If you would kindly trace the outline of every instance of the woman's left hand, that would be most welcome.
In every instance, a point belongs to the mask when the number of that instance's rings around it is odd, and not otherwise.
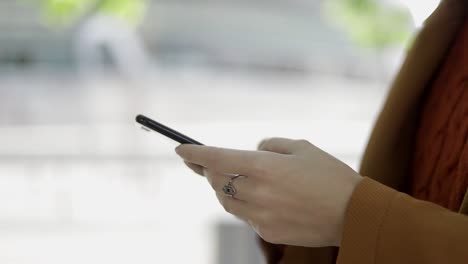
[[[264,240],[271,243],[310,247],[340,246],[347,206],[354,190],[362,178],[359,174],[340,161],[304,140],[294,140],[279,138],[274,138],[262,142],[258,151],[243,151],[193,145],[182,145],[175,150],[185,161],[189,167],[199,174],[206,176],[226,211],[247,221]],[[233,184],[237,192],[232,199],[223,192],[223,187],[227,184],[232,176],[238,174],[246,177],[240,177],[234,180]]]

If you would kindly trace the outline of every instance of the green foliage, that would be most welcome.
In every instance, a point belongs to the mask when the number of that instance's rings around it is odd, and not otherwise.
[[[327,12],[333,20],[348,33],[352,40],[362,46],[380,49],[394,45],[401,45],[408,42],[411,30],[411,21],[409,13],[400,8],[386,4],[381,0],[326,0],[325,3]],[[101,12],[118,17],[132,24],[136,24],[140,23],[144,16],[147,3],[147,0],[19,0],[22,1],[28,1],[32,3],[39,3],[44,19],[48,24],[56,26],[62,26],[72,24],[84,16],[92,12]]]
[[[100,11],[119,17],[131,23],[136,24],[140,23],[144,16],[146,7],[146,1],[142,0],[105,0],[100,2],[99,9]]]
[[[44,20],[50,25],[55,26],[62,26],[72,24],[84,16],[92,12],[100,12],[115,16],[133,24],[138,24],[144,16],[144,12],[146,8],[146,0],[43,0],[37,1],[29,0],[30,3],[39,4]]]
[[[42,0],[41,6],[43,18],[50,24],[55,25],[62,25],[70,23],[78,19],[82,16],[95,4],[95,0]]]
[[[409,42],[411,27],[411,18],[409,13],[404,9],[389,5],[377,0],[327,0],[326,5],[329,12],[334,21],[350,35],[351,39],[360,45],[366,47],[378,49],[382,49],[389,46],[402,45]]]

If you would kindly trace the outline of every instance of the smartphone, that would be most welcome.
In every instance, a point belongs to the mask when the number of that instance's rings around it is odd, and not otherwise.
[[[145,116],[139,114],[136,118],[136,122],[141,125],[144,130],[149,131],[154,131],[163,135],[182,144],[186,144],[203,145],[203,144],[183,134],[149,118]]]

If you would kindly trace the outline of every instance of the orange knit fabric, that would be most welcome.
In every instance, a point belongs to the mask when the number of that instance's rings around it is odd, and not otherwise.
[[[452,48],[429,90],[423,108],[418,132],[416,140],[415,151],[412,167],[412,182],[411,195],[418,199],[425,200],[438,204],[453,211],[458,211],[468,187],[468,18],[456,39]]]

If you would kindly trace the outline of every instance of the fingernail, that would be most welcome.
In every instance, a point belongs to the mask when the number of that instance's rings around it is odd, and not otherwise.
[[[181,145],[175,148],[175,152],[178,154],[180,154],[180,151]]]

